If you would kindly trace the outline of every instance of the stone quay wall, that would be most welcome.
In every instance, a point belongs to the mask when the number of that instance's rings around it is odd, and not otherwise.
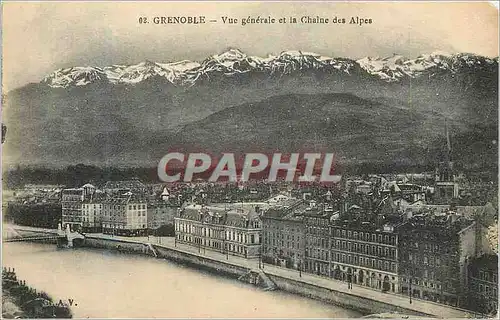
[[[329,303],[358,311],[364,314],[391,313],[398,313],[406,315],[411,315],[433,317],[432,315],[404,308],[398,306],[364,297],[359,296],[336,290],[319,286],[303,281],[299,281],[274,274],[266,272],[267,276],[274,282],[278,289],[310,298],[323,301]]]
[[[118,239],[110,239],[92,236],[86,236],[82,246],[86,247],[115,250],[124,253],[131,253],[152,256],[169,260],[174,262],[210,272],[230,277],[236,279],[250,271],[250,269],[225,261],[220,261],[216,259],[177,249],[167,247],[156,244],[147,244],[138,241]]]

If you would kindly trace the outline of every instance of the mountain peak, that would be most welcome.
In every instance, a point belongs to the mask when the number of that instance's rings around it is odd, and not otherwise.
[[[247,57],[247,55],[243,52],[240,50],[236,48],[230,48],[223,53],[213,56],[222,59],[243,59]]]
[[[454,72],[463,68],[484,68],[498,63],[498,59],[492,59],[466,53],[452,54],[440,51],[435,51],[429,54],[423,54],[413,60],[396,53],[386,57],[366,57],[356,61],[342,58],[333,58],[312,52],[297,50],[282,51],[279,55],[269,55],[265,58],[248,55],[236,48],[229,48],[225,51],[209,57],[200,63],[195,61],[183,60],[176,62],[162,63],[146,60],[135,65],[114,65],[102,68],[88,66],[59,69],[44,78],[42,82],[52,87],[84,86],[96,81],[108,80],[110,83],[135,84],[152,77],[162,77],[175,85],[185,85],[192,86],[200,79],[210,79],[211,75],[220,75],[228,77],[238,74],[253,72],[266,73],[271,76],[289,74],[302,70],[312,70],[330,73],[352,74],[353,70],[362,70],[386,82],[396,82],[406,78],[415,78],[424,75],[435,76],[436,70]]]

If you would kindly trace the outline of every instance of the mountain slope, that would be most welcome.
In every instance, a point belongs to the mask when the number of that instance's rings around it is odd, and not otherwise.
[[[3,120],[10,130],[4,146],[4,164],[27,163],[31,164],[60,165],[79,163],[126,165],[155,165],[169,149],[197,147],[205,151],[224,151],[281,150],[294,151],[315,146],[333,150],[345,161],[375,161],[381,158],[391,161],[420,162],[441,137],[445,118],[462,140],[482,127],[479,137],[493,137],[498,123],[498,60],[466,54],[448,55],[434,53],[411,60],[401,57],[373,58],[357,61],[341,58],[330,58],[307,52],[287,51],[275,56],[261,58],[247,55],[238,50],[232,50],[212,56],[201,62],[183,61],[165,64],[148,61],[132,66],[116,65],[102,68],[88,67],[59,70],[40,83],[30,84],[4,95]],[[479,154],[489,154],[489,143],[477,143],[477,139],[467,149]]]
[[[186,148],[200,146],[215,152],[246,152],[258,149],[262,152],[269,152],[273,150],[284,152],[318,151],[333,152],[342,160],[357,160],[364,161],[372,159],[384,160],[395,159],[407,162],[405,147],[414,147],[423,148],[424,142],[429,141],[437,135],[429,136],[427,131],[437,128],[441,119],[434,119],[418,112],[360,98],[351,94],[334,93],[332,94],[292,94],[277,96],[258,102],[239,105],[213,114],[205,119],[186,125],[178,134],[178,141]]]

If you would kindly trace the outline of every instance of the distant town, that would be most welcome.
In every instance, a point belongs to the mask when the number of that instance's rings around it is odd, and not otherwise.
[[[89,183],[77,186],[27,184],[20,188],[4,192],[4,219],[14,224],[55,229],[58,224],[80,232],[132,237],[153,235],[175,237],[176,243],[249,259],[258,258],[263,263],[314,274],[377,290],[435,302],[468,309],[485,314],[496,314],[498,301],[497,282],[498,269],[497,262],[498,212],[496,197],[497,183],[469,179],[455,170],[453,161],[449,158],[437,165],[434,172],[415,174],[368,174],[361,176],[342,176],[338,183],[330,184],[253,181],[241,182],[145,184],[138,179],[108,181],[99,186]]]

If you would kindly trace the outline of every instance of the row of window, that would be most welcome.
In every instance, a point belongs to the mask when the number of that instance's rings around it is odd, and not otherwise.
[[[137,229],[146,228],[146,224],[138,224],[134,225],[126,224],[105,223],[103,223],[102,226],[103,228],[120,229]],[[134,228],[129,228],[132,226]]]
[[[486,281],[492,282],[496,283],[497,281],[497,274],[483,271],[479,271],[479,279]]]
[[[368,255],[378,256],[381,257],[396,258],[396,249],[394,248],[385,247],[360,243],[345,241],[335,240],[337,241],[332,242],[332,249],[336,249],[353,252],[362,253]]]
[[[108,211],[106,210],[102,212],[103,217],[104,216],[119,217],[124,217],[122,218],[129,217],[135,217],[132,212],[127,213],[122,211],[123,212],[112,211]],[[146,217],[146,215],[147,211],[138,211],[137,214],[138,217]]]
[[[410,282],[415,285],[418,285],[430,288],[441,289],[441,284],[437,284],[432,282],[427,281],[423,281],[416,279],[401,278],[404,283],[410,283]]]
[[[296,259],[302,259],[302,256],[300,252],[295,252],[295,251],[279,249],[278,247],[273,247],[263,246],[262,251],[263,255],[271,255],[278,254],[281,256],[287,256],[292,257]]]
[[[332,236],[339,238],[345,238],[369,242],[377,242],[382,244],[386,244],[395,245],[396,243],[396,235],[384,235],[375,233],[352,231],[353,230],[338,229],[336,228],[332,230]]]
[[[311,236],[307,236],[306,241],[307,239],[307,246],[311,246],[320,247],[326,249],[328,249],[328,239]]]
[[[441,266],[441,258],[432,256],[429,257],[426,255],[421,256],[416,254],[408,253],[405,255],[410,263],[417,264],[422,264],[432,266]]]
[[[362,266],[375,269],[393,272],[396,272],[396,263],[387,261],[360,256],[340,253],[332,253],[332,261],[334,261],[353,265]]]
[[[270,224],[264,224],[263,226],[264,230],[272,229],[277,231],[284,232],[302,232],[302,231],[299,227],[289,226],[285,224],[286,225]]]
[[[439,244],[435,243],[424,242],[423,244],[416,241],[404,240],[400,242],[401,246],[417,249],[420,248],[424,249],[426,251],[435,252],[439,252],[442,248]],[[444,250],[447,247],[443,247]]]
[[[287,241],[281,240],[274,238],[264,238],[264,243],[274,246],[285,247],[291,249],[301,249],[301,246],[299,241],[295,242],[291,241]]]
[[[213,230],[212,228],[204,226],[194,225],[187,223],[181,221],[181,222],[175,224],[175,229],[177,232],[181,232],[195,235],[213,238],[224,240],[233,241],[243,243],[248,243],[253,244],[260,243],[260,238],[254,234],[249,235],[243,232],[235,230],[225,230],[225,231],[221,229],[217,230]]]
[[[321,235],[329,235],[329,233],[330,233],[328,228],[320,227],[308,226],[307,228],[306,226],[306,231],[308,234]]]
[[[269,239],[269,238],[274,239],[278,239],[290,241],[295,241],[296,238],[298,242],[301,239],[300,234],[289,234],[277,233],[265,231],[263,233],[264,238]]]
[[[211,247],[217,249],[223,249],[231,252],[243,254],[247,254],[247,249],[245,246],[228,243],[226,244],[221,244],[220,241],[213,241],[209,239],[203,239],[198,237],[194,237],[189,235],[183,235],[179,234],[176,236],[179,241],[188,242],[201,246],[206,246]]]
[[[491,295],[495,297],[497,297],[497,287],[480,284],[479,283],[478,289],[479,287],[479,292],[483,294],[484,295]]]

